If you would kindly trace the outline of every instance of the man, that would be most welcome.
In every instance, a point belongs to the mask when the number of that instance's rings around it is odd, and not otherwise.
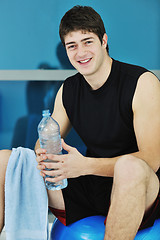
[[[62,147],[69,153],[58,156],[46,153],[46,149],[39,149],[39,140],[35,146],[37,157],[38,167],[41,171],[41,175],[58,176],[47,180],[55,182],[68,177],[68,187],[62,190],[56,191],[48,190],[49,204],[51,211],[66,225],[85,217],[93,215],[106,215],[106,230],[104,239],[129,240],[134,238],[138,230],[152,225],[157,217],[160,208],[159,199],[159,191],[160,141],[160,84],[157,78],[150,72],[143,68],[119,62],[111,58],[108,53],[107,37],[103,23],[99,15],[91,7],[76,6],[67,12],[61,20],[60,29],[60,37],[65,47],[70,61],[79,73],[67,79],[58,92],[52,116],[59,124],[62,138],[64,138],[73,126],[87,146],[87,153],[85,157],[74,148],[67,145],[62,139]],[[9,152],[2,151],[4,158],[8,159]],[[48,158],[56,162],[50,163],[42,162]],[[46,171],[45,167],[55,169],[51,171]]]

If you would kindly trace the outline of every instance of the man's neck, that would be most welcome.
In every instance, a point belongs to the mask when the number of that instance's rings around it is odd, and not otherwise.
[[[113,61],[111,57],[110,58],[108,54],[107,54],[101,67],[97,72],[89,76],[84,76],[85,80],[88,82],[92,89],[92,90],[96,90],[102,86],[107,80],[110,74],[112,66],[112,61]]]

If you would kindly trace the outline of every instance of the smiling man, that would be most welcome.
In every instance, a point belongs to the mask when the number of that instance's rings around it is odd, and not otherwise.
[[[45,180],[56,182],[63,179],[68,178],[68,187],[62,190],[56,191],[48,190],[49,204],[51,210],[63,224],[68,225],[87,216],[100,215],[106,216],[106,225],[105,240],[133,240],[138,230],[153,225],[155,219],[160,217],[160,196],[159,192],[160,186],[159,182],[160,176],[160,84],[156,76],[144,68],[117,61],[109,56],[107,37],[103,22],[99,14],[90,7],[82,6],[75,6],[65,14],[60,23],[60,34],[61,40],[66,49],[70,62],[78,70],[77,74],[66,79],[57,94],[54,109],[52,116],[59,124],[62,138],[64,138],[73,126],[88,148],[85,157],[74,148],[68,145],[62,140],[62,146],[69,154],[57,155],[47,154],[45,149],[40,149],[38,140],[35,148],[37,156],[38,167],[41,171],[41,175],[58,176]],[[8,161],[9,152],[3,151],[3,160]],[[47,159],[53,160],[53,162],[43,162]],[[2,187],[5,181],[3,176],[1,183]],[[46,171],[46,167],[56,170]],[[3,208],[1,208],[1,220],[3,213]],[[3,190],[0,197],[3,199]]]
[[[87,146],[87,152],[86,156],[82,156],[76,149],[69,146],[63,142],[63,148],[69,153],[62,156],[46,155],[44,150],[38,148],[37,142],[37,159],[42,176],[46,174],[60,177],[52,178],[55,182],[68,177],[68,187],[56,193],[49,191],[50,205],[52,211],[64,224],[68,225],[79,219],[93,215],[103,215],[107,217],[106,226],[106,233],[104,239],[130,240],[134,238],[138,230],[152,225],[158,216],[160,207],[159,200],[159,190],[160,142],[160,85],[159,81],[152,73],[141,67],[120,62],[113,59],[109,56],[107,37],[103,22],[99,14],[90,7],[76,6],[67,12],[62,19],[60,25],[60,34],[61,40],[66,49],[68,57],[72,65],[77,69],[79,73],[67,79],[62,86],[57,95],[53,116],[60,125],[61,133],[63,139],[71,127],[74,127],[77,132]],[[43,163],[44,158],[47,158],[58,161],[57,163]],[[44,169],[45,167],[57,169],[48,173]],[[62,214],[64,217],[62,221]]]

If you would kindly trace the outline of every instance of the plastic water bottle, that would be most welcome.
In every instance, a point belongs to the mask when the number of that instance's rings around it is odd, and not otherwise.
[[[62,149],[60,132],[60,128],[58,124],[50,115],[51,115],[49,110],[45,110],[41,113],[43,117],[38,126],[38,131],[40,144],[41,148],[46,149],[47,151],[47,153],[59,155],[60,154],[62,154]],[[55,183],[51,182],[45,180],[46,185],[47,189],[52,190],[59,190],[65,188],[67,185],[67,179],[65,179]],[[47,159],[46,162],[54,162],[51,160]],[[47,174],[45,178],[48,177],[54,178],[54,176],[47,176]],[[47,169],[46,167],[46,170],[54,170],[52,169]]]

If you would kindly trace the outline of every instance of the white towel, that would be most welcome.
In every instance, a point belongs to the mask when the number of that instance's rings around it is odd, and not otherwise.
[[[12,153],[9,160],[6,173],[5,186],[5,222],[6,240],[30,240],[34,239],[39,240],[45,240],[49,239],[48,226],[48,198],[44,182],[42,177],[40,176],[39,171],[36,167],[37,166],[36,157],[34,151],[26,148],[19,147],[12,149]]]

